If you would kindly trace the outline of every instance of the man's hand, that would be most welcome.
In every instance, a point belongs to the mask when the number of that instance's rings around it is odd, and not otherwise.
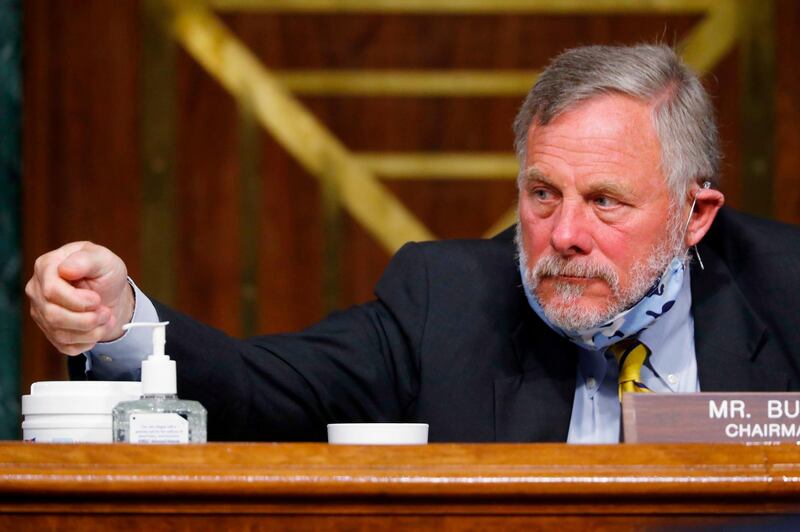
[[[108,249],[89,242],[74,242],[39,257],[35,262],[34,273],[25,290],[31,302],[31,315],[51,343],[61,352],[68,355],[76,355],[89,350],[99,341],[111,341],[123,335],[122,326],[131,320],[134,308],[134,297],[132,289],[127,281],[127,270],[123,261]]]

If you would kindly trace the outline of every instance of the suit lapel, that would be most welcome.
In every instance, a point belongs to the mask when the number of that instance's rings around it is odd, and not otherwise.
[[[576,348],[547,327],[533,312],[526,302],[522,311],[523,318],[513,332],[511,340],[516,358],[518,373],[495,379],[495,431],[497,441],[515,442],[534,441],[566,441],[574,398],[577,363]]]
[[[692,301],[695,335],[695,348],[701,391],[785,391],[788,386],[788,368],[784,368],[785,362],[774,342],[770,342],[767,327],[752,308],[738,287],[731,272],[722,259],[711,247],[701,245],[700,253],[706,269],[702,270],[693,262],[691,277]]]

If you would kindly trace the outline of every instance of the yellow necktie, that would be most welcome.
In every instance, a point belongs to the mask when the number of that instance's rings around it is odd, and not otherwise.
[[[624,392],[652,392],[646,385],[641,382],[641,369],[651,352],[644,344],[637,339],[631,338],[617,343],[609,347],[609,351],[614,355],[619,367],[618,390],[620,402]]]

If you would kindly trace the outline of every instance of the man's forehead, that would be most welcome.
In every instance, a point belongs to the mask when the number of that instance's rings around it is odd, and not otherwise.
[[[526,168],[522,181],[527,183],[536,182],[549,183],[559,188],[571,181],[581,190],[607,190],[632,192],[646,186],[658,190],[667,185],[661,166],[662,150],[652,121],[651,106],[641,101],[613,93],[588,99],[558,116],[546,125],[534,122],[529,130],[526,154]]]
[[[654,142],[660,150],[660,144],[653,119],[653,104],[631,97],[615,93],[598,95],[585,99],[566,109],[544,124],[534,117],[528,129],[526,142],[529,149],[544,137],[551,138],[556,137],[560,142],[567,143],[574,141],[591,140],[599,150],[605,145],[613,145],[614,149],[629,148],[634,155],[637,150]]]

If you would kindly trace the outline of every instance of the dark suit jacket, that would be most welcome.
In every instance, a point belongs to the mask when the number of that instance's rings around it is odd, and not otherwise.
[[[325,440],[325,423],[353,421],[414,421],[430,423],[430,441],[566,441],[576,380],[576,348],[551,331],[530,309],[522,292],[511,229],[493,239],[407,244],[392,260],[376,288],[376,301],[338,312],[301,333],[236,340],[156,303],[160,318],[169,321],[167,352],[177,361],[180,396],[200,400],[208,410],[210,439],[285,440]],[[754,218],[723,209],[699,249],[706,270],[693,263],[691,275],[696,352],[701,388],[705,391],[783,391],[800,389],[800,231],[796,228]]]

